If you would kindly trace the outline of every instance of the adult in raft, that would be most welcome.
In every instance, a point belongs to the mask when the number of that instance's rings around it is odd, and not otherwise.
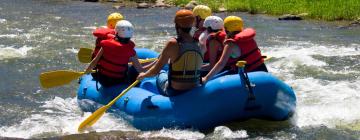
[[[223,27],[224,22],[223,21],[220,17],[216,16],[210,16],[206,18],[204,22],[203,27],[207,30],[203,32],[200,37],[200,44],[202,44],[205,46],[204,61],[205,62],[210,62],[203,66],[202,70],[206,73],[212,69],[215,65],[218,60],[219,60],[222,53],[223,47],[223,43],[226,37],[226,33],[223,29],[224,25]]]
[[[111,38],[115,36],[115,29],[114,29],[117,22],[124,19],[124,17],[119,13],[111,13],[107,18],[107,26],[98,28],[93,31],[93,34],[96,38],[95,46],[94,50],[92,54],[92,58],[93,60],[100,49],[101,48],[100,43],[103,39],[104,40]]]
[[[205,83],[222,70],[224,69],[228,70],[231,74],[237,73],[236,62],[240,60],[244,60],[248,63],[245,66],[245,72],[263,71],[268,72],[260,51],[254,38],[256,33],[254,29],[250,28],[243,29],[243,21],[240,17],[234,16],[227,16],[224,21],[224,26],[227,37],[224,43],[224,48],[222,54],[220,58],[215,65],[206,76],[202,78],[202,82]]]
[[[192,11],[188,10],[181,10],[177,11],[174,19],[177,36],[176,38],[172,38],[167,42],[165,47],[162,52],[156,64],[147,71],[147,72],[139,74],[138,79],[140,80],[146,77],[154,76],[160,73],[157,77],[156,81],[160,94],[167,96],[175,96],[185,92],[199,86],[201,81],[200,76],[200,72],[201,66],[203,62],[203,58],[200,47],[198,46],[198,42],[194,40],[190,33],[195,18]],[[160,72],[163,66],[169,62],[169,72],[161,72]]]
[[[128,84],[128,78],[127,74],[128,66],[128,62],[132,62],[133,65],[137,71],[142,72],[146,70],[141,66],[139,61],[134,48],[135,46],[134,42],[129,39],[133,36],[134,29],[133,26],[128,20],[122,20],[116,23],[115,29],[115,33],[116,31],[115,37],[105,40],[101,41],[99,45],[101,46],[96,56],[90,63],[85,72],[89,74],[96,65],[97,69],[96,76],[97,76],[96,80],[98,80],[103,87],[108,87],[120,84]]]
[[[198,5],[194,7],[193,12],[193,13],[195,17],[195,27],[196,29],[193,36],[195,40],[199,41],[199,38],[202,33],[207,29],[203,27],[203,25],[205,18],[206,18],[212,14],[211,10],[208,6],[202,5]]]

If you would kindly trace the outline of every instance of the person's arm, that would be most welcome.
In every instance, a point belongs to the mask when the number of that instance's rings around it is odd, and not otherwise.
[[[139,61],[139,60],[137,56],[138,55],[134,55],[136,56],[130,57],[130,62],[132,62],[132,64],[139,73],[141,72],[145,72],[145,70]]]
[[[230,56],[232,49],[231,49],[233,45],[230,45],[233,43],[230,43],[226,45],[225,46],[221,56],[219,60],[211,70],[206,76],[202,78],[202,82],[205,83],[209,80],[215,75],[221,71],[225,66]]]
[[[95,67],[102,56],[103,54],[103,50],[101,47],[99,51],[96,55],[95,58],[91,61],[89,65],[85,71],[86,75],[88,73],[91,73],[94,67]]]
[[[148,70],[157,63],[158,59],[158,58],[154,61],[149,63],[143,67],[145,70]]]
[[[204,70],[208,71],[215,66],[216,62],[217,54],[219,47],[220,43],[216,40],[211,40],[209,43],[209,64],[204,65],[202,68]]]
[[[159,59],[157,61],[148,71],[144,73],[140,73],[137,79],[140,80],[144,78],[154,76],[159,73],[163,66],[168,63],[169,59],[171,54],[169,53],[171,50],[171,46],[174,44],[170,42],[172,41],[168,41],[164,49],[160,55]]]
[[[210,48],[209,51],[209,56],[210,68],[213,68],[217,62],[216,61],[218,53],[220,43],[216,40],[212,40],[209,47]]]

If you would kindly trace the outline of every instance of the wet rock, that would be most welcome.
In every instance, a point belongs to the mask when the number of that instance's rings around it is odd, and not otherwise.
[[[278,18],[278,20],[302,20],[303,18],[301,16],[297,15],[286,14]]]
[[[350,26],[360,25],[360,18],[358,18],[358,19],[350,23]]]
[[[198,2],[197,2],[193,0],[191,1],[187,4],[186,4],[184,8],[190,10],[192,10],[195,6],[199,5]]]
[[[149,8],[150,6],[148,3],[144,2],[137,4],[137,8],[140,9]]]
[[[83,0],[86,2],[98,2],[100,0]]]
[[[360,18],[358,18],[358,19],[351,22],[346,25],[341,25],[336,28],[340,29],[346,29],[357,26],[360,26]]]
[[[226,12],[227,10],[227,9],[223,7],[219,7],[218,10],[218,12]]]
[[[156,0],[155,4],[151,7],[161,7],[168,8],[172,6],[169,6],[171,5],[165,4],[164,0]]]
[[[119,9],[125,7],[125,5],[116,5],[112,7],[115,9]]]
[[[298,16],[303,17],[305,17],[309,15],[308,13],[300,13],[302,14],[298,14]]]
[[[170,8],[171,6],[172,5],[164,4],[156,4],[151,7],[157,7]]]

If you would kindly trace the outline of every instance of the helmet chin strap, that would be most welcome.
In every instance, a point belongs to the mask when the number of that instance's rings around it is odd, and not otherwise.
[[[128,43],[130,39],[131,38],[124,38],[120,37],[117,33],[115,36],[116,40],[120,42],[121,43]]]
[[[202,28],[200,26],[201,18],[198,16],[194,17],[196,18],[196,26],[195,24],[196,28]]]

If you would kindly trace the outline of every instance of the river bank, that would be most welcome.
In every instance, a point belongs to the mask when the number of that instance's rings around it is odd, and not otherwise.
[[[239,11],[244,12],[248,12],[252,14],[258,14],[281,15],[288,14],[297,15],[301,14],[305,18],[324,20],[332,21],[337,20],[350,20],[348,21],[360,20],[360,1],[356,0],[349,0],[345,1],[335,0],[321,0],[317,1],[305,0],[273,0],[269,1],[257,0],[241,0],[243,1],[235,0],[197,0],[197,2],[201,4],[205,4],[212,8],[214,11],[218,11],[224,9],[230,12]],[[184,6],[190,2],[190,0],[171,0],[175,5]]]
[[[300,20],[304,19],[309,20],[318,20],[342,22],[338,25],[342,27],[352,26],[356,26],[360,25],[360,1],[355,0],[341,1],[335,0],[327,1],[323,0],[319,1],[299,0],[292,1],[284,0],[263,1],[259,0],[246,0],[242,1],[234,0],[195,0],[151,0],[144,2],[145,1],[131,0],[122,1],[118,0],[100,0],[100,2],[112,2],[116,10],[122,7],[135,7],[140,9],[144,8],[148,8],[159,7],[168,8],[173,6],[184,7],[190,9],[199,4],[207,5],[215,12],[247,12],[251,14],[265,14],[271,16],[278,16],[278,20]]]
[[[113,8],[113,3],[84,2],[80,0],[4,0],[0,5],[0,40],[0,73],[2,73],[0,83],[0,111],[4,113],[0,114],[0,139],[120,139],[125,137],[129,139],[225,139],[298,139],[302,140],[313,139],[350,139],[358,140],[360,133],[359,129],[360,115],[359,109],[360,103],[360,41],[359,37],[360,26],[349,28],[339,28],[334,22],[306,20],[298,21],[280,21],[274,17],[260,14],[256,15],[251,15],[244,12],[227,12],[215,14],[223,18],[230,14],[239,16],[245,19],[246,26],[255,28],[257,32],[256,39],[261,51],[273,57],[266,64],[272,74],[278,77],[293,87],[297,94],[298,101],[295,116],[290,120],[290,124],[283,127],[281,122],[275,122],[268,124],[258,120],[251,120],[244,122],[234,122],[228,125],[216,127],[208,132],[201,132],[194,130],[167,129],[148,131],[141,131],[136,129],[121,117],[111,112],[107,113],[93,126],[93,130],[88,133],[77,133],[77,127],[92,112],[83,112],[78,106],[76,94],[79,85],[74,81],[67,85],[50,89],[41,89],[39,82],[39,74],[46,71],[57,70],[73,70],[80,71],[86,68],[86,64],[81,64],[77,59],[77,53],[80,47],[93,47],[95,40],[91,32],[97,27],[105,25],[107,14],[114,12],[119,12],[135,26],[134,42],[138,48],[148,48],[160,52],[168,39],[177,35],[172,21],[174,14],[179,8],[175,7],[163,8],[138,9],[129,7]]]

